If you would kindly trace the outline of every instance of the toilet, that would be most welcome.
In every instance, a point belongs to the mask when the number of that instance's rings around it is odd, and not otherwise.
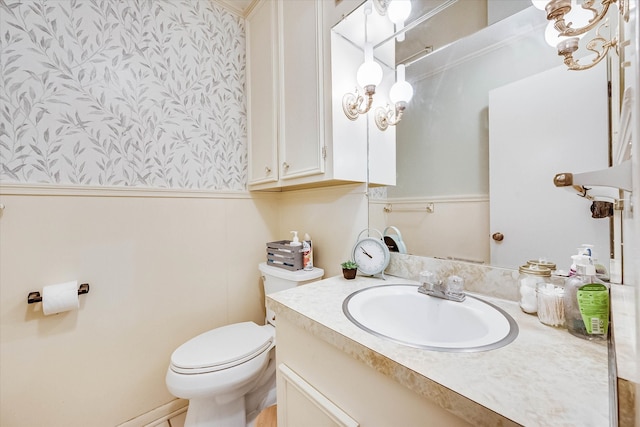
[[[261,410],[276,403],[275,378],[275,313],[267,308],[265,325],[258,325],[253,322],[243,322],[220,327],[196,336],[180,346],[172,354],[166,377],[166,386],[173,396],[190,400],[184,427],[239,427],[252,426],[255,418]],[[321,269],[291,271],[261,262],[258,267],[261,273],[265,295],[320,280],[325,272]]]

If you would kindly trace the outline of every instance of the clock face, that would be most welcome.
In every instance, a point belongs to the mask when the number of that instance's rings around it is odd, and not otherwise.
[[[389,263],[389,252],[387,246],[381,239],[371,238],[365,238],[358,241],[355,245],[353,251],[353,260],[357,263],[359,271],[364,274],[371,275],[382,273]]]

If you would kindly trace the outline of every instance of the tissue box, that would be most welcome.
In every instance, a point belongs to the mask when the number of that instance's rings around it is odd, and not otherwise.
[[[267,265],[286,269],[291,271],[302,270],[303,268],[303,253],[302,246],[290,246],[291,240],[280,240],[282,241],[269,242],[266,244],[267,260]]]

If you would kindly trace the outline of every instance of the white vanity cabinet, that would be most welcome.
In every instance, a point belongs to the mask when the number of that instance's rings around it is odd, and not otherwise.
[[[278,425],[293,427],[303,425],[375,427],[380,426],[470,426],[470,424],[439,406],[436,402],[425,398],[394,381],[387,376],[359,362],[355,358],[305,330],[308,325],[301,325],[279,312],[277,322],[277,359]],[[380,369],[393,369],[371,350],[372,363],[380,363]]]
[[[333,94],[331,72],[331,27],[360,4],[359,0],[344,0],[338,3],[324,0],[293,1],[289,0],[263,0],[258,2],[246,19],[247,44],[247,72],[249,157],[248,184],[250,190],[264,190],[290,187],[330,185],[349,182],[367,182],[367,131],[356,133],[333,132],[336,105],[334,98],[342,98],[342,94]],[[360,121],[367,122],[363,116]]]

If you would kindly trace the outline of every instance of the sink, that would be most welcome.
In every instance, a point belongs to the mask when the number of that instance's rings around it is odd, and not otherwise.
[[[402,284],[391,284],[370,287],[352,293],[343,301],[343,312],[355,325],[372,334],[408,346],[438,351],[457,352],[471,352],[491,350],[502,347],[512,342],[518,336],[518,327],[514,319],[502,309],[484,300],[468,295],[462,303],[434,297],[418,293],[418,285]]]

